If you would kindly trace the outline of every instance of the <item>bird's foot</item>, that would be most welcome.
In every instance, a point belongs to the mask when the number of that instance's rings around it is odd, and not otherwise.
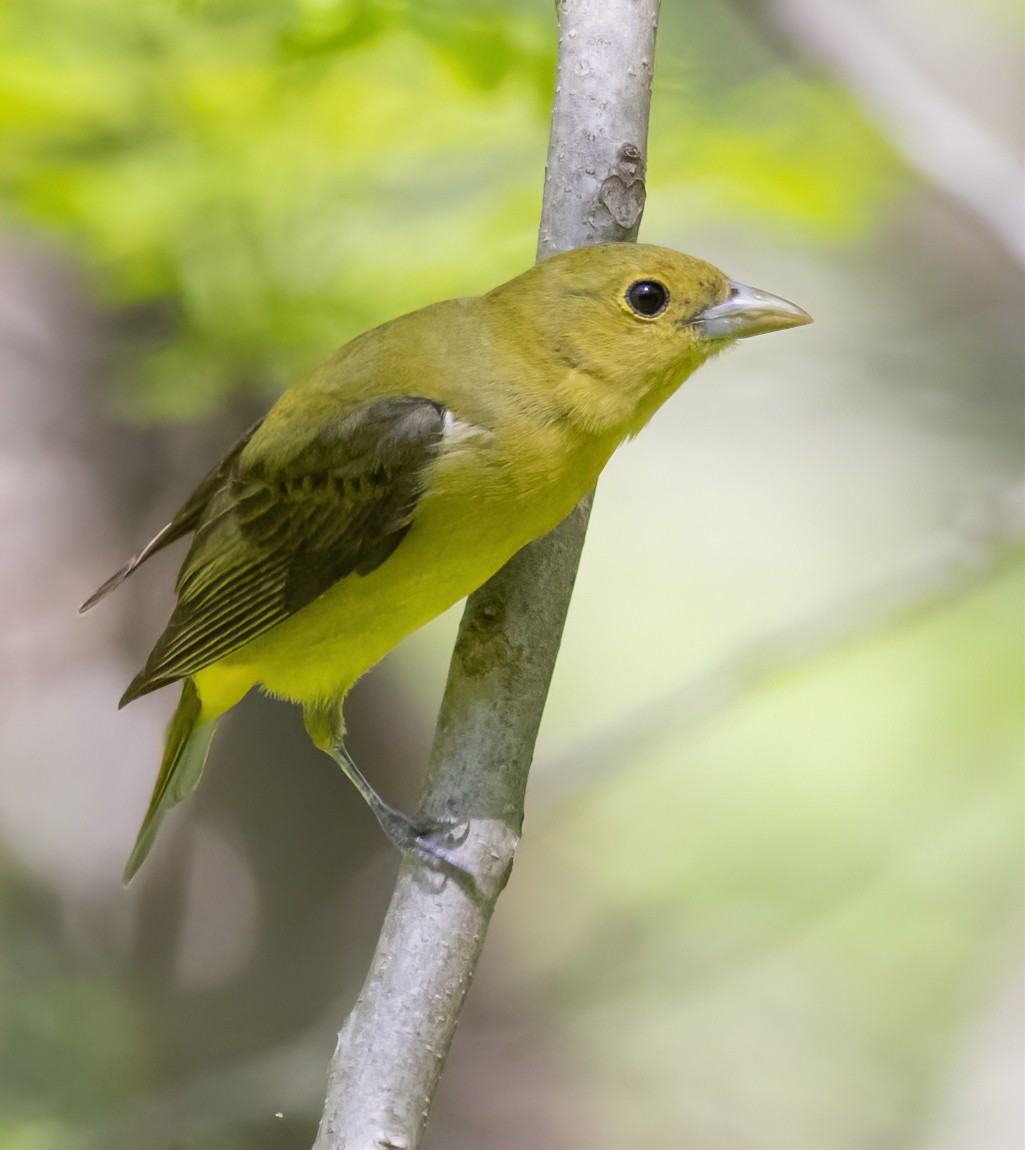
[[[367,780],[339,741],[332,749],[332,755],[356,787],[370,808],[389,841],[404,855],[415,855],[434,869],[442,872],[453,871],[474,881],[474,876],[464,860],[460,860],[458,853],[469,837],[470,821],[448,818],[435,820],[415,819],[385,802]]]
[[[470,820],[448,819],[431,820],[415,819],[383,803],[382,808],[374,811],[385,834],[402,854],[414,854],[430,865],[466,871],[466,865],[458,857],[459,850],[468,839],[470,828]]]

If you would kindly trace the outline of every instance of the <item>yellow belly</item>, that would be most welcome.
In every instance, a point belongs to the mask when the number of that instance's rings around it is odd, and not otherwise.
[[[552,529],[593,486],[608,451],[592,450],[586,460],[531,493],[492,490],[462,483],[424,496],[418,506],[412,528],[392,556],[370,574],[347,576],[296,614],[228,656],[195,674],[205,716],[213,717],[232,706],[257,683],[271,694],[302,703],[322,703],[342,698],[356,680],[405,637],[484,583],[522,546]]]

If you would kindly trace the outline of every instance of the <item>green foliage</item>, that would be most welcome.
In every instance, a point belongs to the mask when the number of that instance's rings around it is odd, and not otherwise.
[[[0,13],[1,194],[9,212],[65,239],[96,274],[97,291],[108,307],[147,306],[167,340],[150,349],[140,377],[116,391],[123,405],[151,418],[200,412],[240,386],[272,394],[340,343],[371,324],[440,296],[486,288],[530,262],[537,216],[555,48],[553,13],[547,3],[288,0],[13,0]],[[741,211],[849,236],[879,200],[882,149],[845,98],[827,88],[796,84],[767,65],[723,105],[720,93],[673,82],[660,100],[651,148],[653,180],[701,190],[689,209],[713,216]],[[679,36],[662,51],[673,61],[686,49]]]
[[[827,240],[851,241],[864,236],[876,222],[879,205],[886,200],[894,176],[875,130],[863,119],[849,92],[826,83],[811,86],[785,71],[773,69],[732,93],[719,107],[717,119],[698,122],[689,133],[666,133],[659,176],[679,182],[706,218],[727,220],[746,215],[769,225],[782,224]]]

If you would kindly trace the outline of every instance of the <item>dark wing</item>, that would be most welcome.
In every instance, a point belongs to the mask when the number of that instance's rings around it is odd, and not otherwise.
[[[79,608],[79,613],[86,612],[117,587],[151,556],[173,542],[195,531],[204,512],[213,497],[224,484],[231,470],[241,453],[261,424],[262,420],[252,426],[213,469],[205,477],[173,518],[148,544],[96,590]]]
[[[367,575],[389,557],[409,530],[427,466],[436,456],[443,432],[445,408],[418,396],[384,399],[349,413],[323,429],[285,464],[263,465],[260,460],[240,461],[208,504],[177,581],[178,605],[143,669],[126,691],[120,705],[219,660],[294,614],[346,575]]]

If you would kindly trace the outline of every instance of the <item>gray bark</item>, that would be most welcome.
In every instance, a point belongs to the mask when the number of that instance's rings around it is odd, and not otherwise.
[[[588,498],[550,535],[525,548],[468,600],[452,660],[421,805],[424,815],[469,818],[469,835],[459,851],[459,862],[477,879],[474,883],[441,876],[412,858],[404,860],[366,982],[341,1031],[329,1071],[327,1099],[314,1150],[412,1149],[419,1143],[498,895],[508,880],[521,829],[526,781],[583,544],[590,504]],[[561,0],[559,7],[559,62],[537,258],[577,246],[635,239],[644,203],[644,167],[658,0]]]

